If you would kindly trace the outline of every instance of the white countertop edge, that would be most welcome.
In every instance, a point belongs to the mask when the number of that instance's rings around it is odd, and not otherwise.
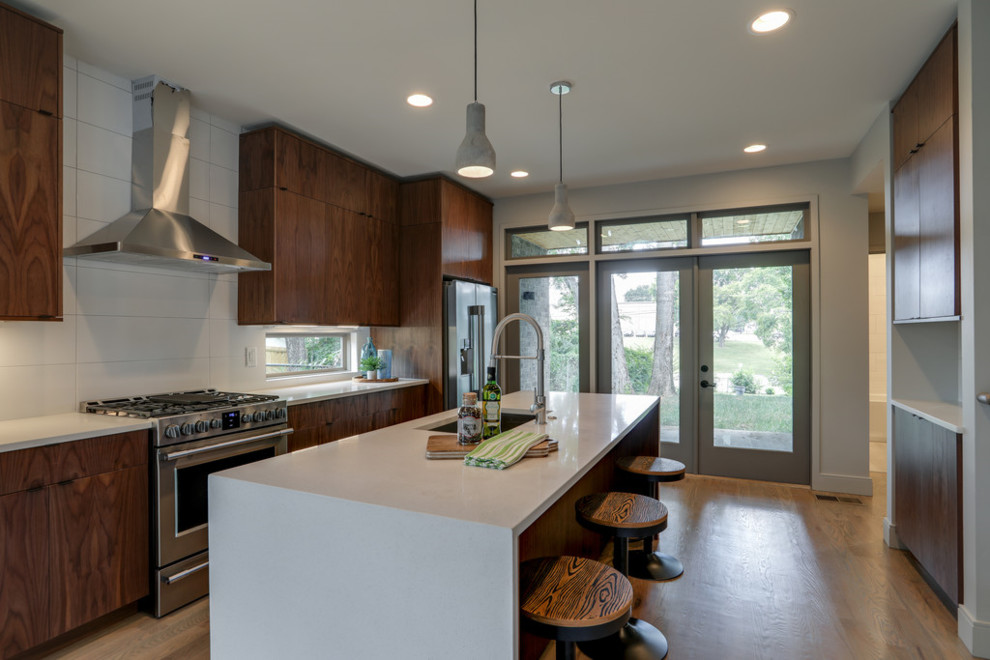
[[[923,418],[932,423],[956,433],[961,434],[965,432],[962,422],[962,408],[961,404],[932,401],[908,400],[891,398],[890,403],[894,406]]]
[[[66,413],[60,414],[0,421],[0,452],[4,452],[32,448],[133,431],[150,429],[152,425],[151,421],[146,419],[125,418],[87,413]]]
[[[288,406],[359,395],[372,392],[403,388],[420,385],[429,384],[430,380],[400,378],[397,382],[377,383],[363,383],[354,381],[350,379],[346,380],[290,385],[254,390],[253,393],[273,395],[278,396],[286,401]]]

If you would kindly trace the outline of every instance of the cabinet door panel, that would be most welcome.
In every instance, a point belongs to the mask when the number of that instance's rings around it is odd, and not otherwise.
[[[893,314],[894,320],[906,320],[919,318],[920,313],[919,277],[920,271],[920,248],[919,239],[920,227],[918,187],[919,183],[918,158],[914,157],[907,161],[901,169],[896,172],[894,177],[893,256]]]
[[[955,146],[955,121],[950,119],[932,135],[914,160],[919,159],[919,240],[920,318],[932,318],[959,314],[958,267],[958,228],[956,195],[957,165]]]
[[[365,279],[369,285],[366,294],[371,304],[367,311],[365,323],[372,325],[398,325],[398,253],[397,246],[398,226],[385,220],[369,217],[366,224],[370,245],[367,261],[364,266],[365,270]]]
[[[326,164],[327,180],[327,191],[326,202],[365,216],[370,212],[368,194],[366,187],[366,168],[351,160],[334,154],[328,151],[324,151],[324,157]]]
[[[81,479],[50,487],[51,501],[50,514],[52,574],[51,587],[51,635],[55,636],[137,600],[149,593],[148,475],[146,467],[141,466]]]
[[[398,182],[384,174],[368,169],[366,175],[366,183],[369,199],[369,214],[373,217],[393,223],[397,221]]]
[[[273,276],[275,281],[276,319],[283,323],[328,324],[333,322],[328,316],[328,306],[326,266],[330,257],[328,230],[326,219],[326,204],[291,192],[279,190],[276,194],[275,211],[278,218],[278,229],[275,235],[276,253]]]
[[[31,110],[39,110],[59,118],[62,112],[61,103],[62,64],[60,30],[23,16],[5,7],[0,7],[0,99]]]
[[[16,493],[0,497],[0,607],[0,657],[9,657],[48,640],[49,568],[48,496],[47,489],[33,491]]]
[[[364,296],[366,272],[364,266],[370,246],[365,243],[366,237],[365,226],[367,219],[355,213],[335,206],[326,205],[329,248],[330,253],[326,275],[333,292],[332,300],[326,301],[330,308],[331,324],[348,325],[360,325],[363,321],[362,316],[365,309],[375,303]]]
[[[961,548],[959,543],[960,525],[960,483],[958,478],[959,468],[959,436],[945,428],[933,426],[932,432],[933,448],[932,455],[933,479],[930,491],[932,518],[930,522],[930,535],[932,540],[931,563],[927,568],[936,581],[954,603],[960,602],[960,582]]]
[[[443,274],[491,284],[492,279],[492,205],[477,195],[448,182],[442,181],[442,240]]]
[[[309,198],[326,202],[328,193],[328,172],[325,150],[283,131],[278,131],[276,139],[276,184],[280,189],[287,190]]]
[[[892,112],[893,134],[893,167],[895,171],[902,167],[908,160],[916,149],[919,142],[918,133],[918,86],[913,83],[895,105]]]
[[[956,112],[956,59],[956,29],[952,29],[943,39],[929,58],[918,76],[917,86],[918,90],[918,123],[917,130],[919,142],[926,143],[935,131]]]
[[[4,102],[0,102],[0,194],[0,319],[54,318],[61,316],[62,271],[61,266],[62,243],[60,141],[61,120]]]

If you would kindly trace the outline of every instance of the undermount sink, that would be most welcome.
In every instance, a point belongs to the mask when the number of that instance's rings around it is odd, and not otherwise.
[[[521,413],[505,411],[501,416],[501,429],[503,432],[517,427],[528,422],[535,420],[535,414]],[[457,418],[445,421],[434,426],[423,427],[423,430],[435,431],[445,433],[457,433]]]

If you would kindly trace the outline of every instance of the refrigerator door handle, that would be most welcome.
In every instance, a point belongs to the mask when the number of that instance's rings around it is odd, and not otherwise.
[[[480,395],[481,385],[484,380],[485,369],[484,364],[484,324],[485,308],[482,304],[469,307],[469,316],[472,326],[470,330],[470,336],[475,349],[474,354],[476,361],[471,380],[471,389]]]

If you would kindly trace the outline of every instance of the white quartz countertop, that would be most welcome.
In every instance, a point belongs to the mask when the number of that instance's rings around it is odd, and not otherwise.
[[[929,401],[898,399],[890,399],[891,404],[906,411],[917,415],[930,422],[956,433],[964,433],[964,428],[962,422],[962,404]]]
[[[229,478],[319,496],[415,512],[522,531],[592,467],[658,404],[659,398],[651,396],[555,393],[548,394],[549,419],[545,431],[559,443],[559,450],[544,458],[527,458],[503,471],[465,466],[461,460],[429,460],[425,458],[426,442],[433,433],[428,428],[456,418],[453,410],[219,473],[219,478]],[[532,401],[532,392],[518,392],[504,396],[503,408],[516,412],[527,411]],[[535,421],[518,428],[536,430]]]
[[[151,420],[109,416],[85,413],[66,413],[54,415],[0,421],[0,452],[36,447],[137,430],[151,429]]]
[[[379,391],[402,388],[419,385],[428,384],[430,380],[422,379],[403,379],[394,382],[380,383],[370,383],[348,380],[266,388],[254,391],[258,394],[276,395],[286,400],[289,406],[305,403],[310,403],[322,400],[345,397]]]

